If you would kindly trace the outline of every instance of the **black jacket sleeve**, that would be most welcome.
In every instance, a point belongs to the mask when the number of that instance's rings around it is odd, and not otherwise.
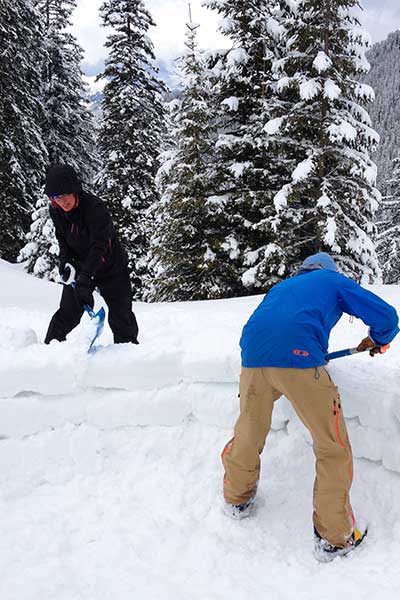
[[[55,233],[59,246],[59,270],[61,274],[64,270],[66,262],[71,262],[70,258],[67,244],[61,229],[59,226],[57,216],[54,208],[50,208],[50,215],[52,220],[55,227]]]
[[[90,277],[94,277],[102,265],[109,248],[110,241],[112,237],[113,226],[109,212],[103,203],[98,202],[89,212],[88,210],[85,216],[85,221],[88,228],[89,236],[89,253],[81,265],[80,272]]]

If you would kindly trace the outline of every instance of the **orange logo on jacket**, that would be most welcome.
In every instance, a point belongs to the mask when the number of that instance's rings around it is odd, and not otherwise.
[[[297,349],[292,350],[292,352],[297,356],[305,357],[309,356],[309,352],[305,350]]]

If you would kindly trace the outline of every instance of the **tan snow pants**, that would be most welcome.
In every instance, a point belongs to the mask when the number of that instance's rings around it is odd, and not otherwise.
[[[224,487],[224,498],[230,504],[241,504],[250,499],[256,491],[260,470],[260,458],[271,424],[271,419],[274,402],[283,394],[287,397],[300,419],[310,432],[313,440],[313,448],[316,458],[316,477],[314,487],[314,526],[322,537],[335,546],[343,546],[354,528],[354,519],[349,498],[353,474],[352,452],[341,407],[338,390],[323,367],[309,369],[279,368],[242,368],[240,383],[240,415],[234,428],[234,438],[223,448],[222,459],[225,468]]]

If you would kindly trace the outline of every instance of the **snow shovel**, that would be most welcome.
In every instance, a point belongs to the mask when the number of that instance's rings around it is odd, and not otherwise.
[[[84,305],[83,307],[90,317],[92,321],[96,322],[96,328],[95,333],[91,341],[88,349],[88,353],[94,353],[95,349],[93,345],[102,332],[104,327],[105,315],[105,311],[102,306],[96,314],[90,306]],[[66,280],[61,277],[59,281],[65,285],[70,285],[74,288],[75,286],[76,270],[70,263],[66,263],[65,268],[70,268],[70,275]]]
[[[327,364],[331,360],[339,358],[364,352],[369,351],[374,348],[365,348],[364,350],[358,351],[356,346],[355,348],[350,348],[337,351],[329,353],[325,355],[325,360]],[[379,347],[379,353],[382,354],[386,352],[390,346],[390,344]]]
[[[84,305],[84,309],[89,315],[92,321],[96,322],[96,328],[95,333],[90,343],[88,350],[89,354],[96,352],[96,347],[93,346],[94,343],[102,333],[104,327],[105,315],[105,311],[102,306],[96,314],[88,305]]]

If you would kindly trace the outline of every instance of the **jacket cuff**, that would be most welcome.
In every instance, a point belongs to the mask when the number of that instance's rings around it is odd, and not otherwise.
[[[371,334],[371,328],[369,328],[368,331],[368,336],[376,346],[382,346],[382,343],[377,342]]]

